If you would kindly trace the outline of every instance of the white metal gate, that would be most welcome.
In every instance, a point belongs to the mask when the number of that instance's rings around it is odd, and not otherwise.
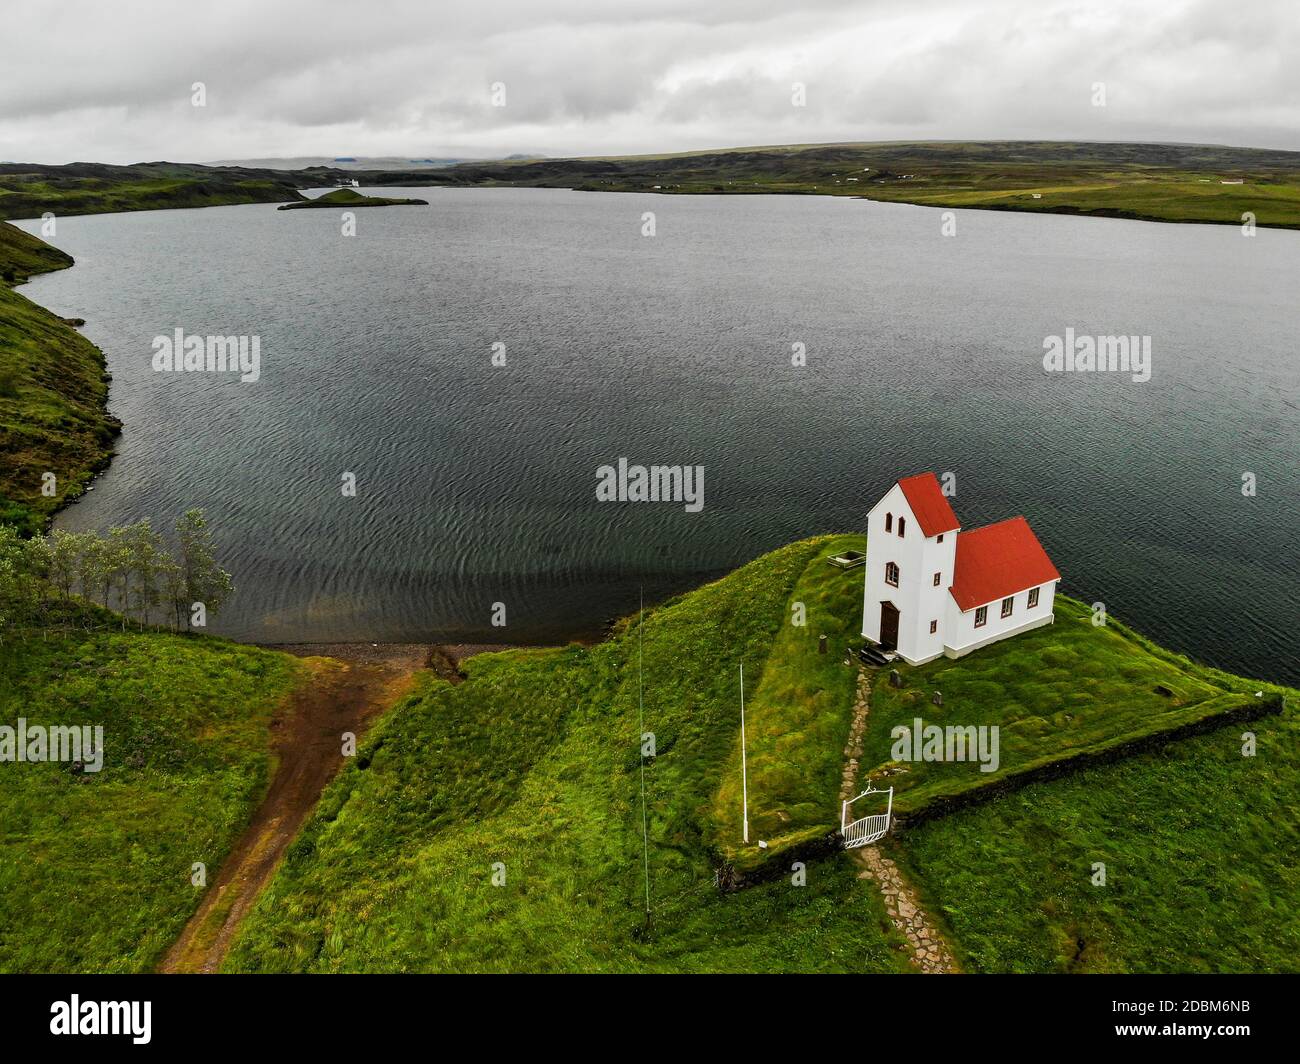
[[[875,842],[888,833],[892,814],[893,786],[886,791],[881,791],[870,787],[855,798],[842,802],[841,831],[846,848],[855,848]],[[848,821],[848,808],[860,799],[871,794],[887,794],[887,810],[882,814],[873,814],[852,821]]]

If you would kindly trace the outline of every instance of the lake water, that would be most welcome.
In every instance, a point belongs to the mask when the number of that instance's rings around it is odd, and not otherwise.
[[[862,528],[865,513],[897,476],[929,469],[956,473],[955,507],[966,528],[1024,513],[1064,575],[1063,592],[1107,608],[1164,644],[1244,673],[1300,681],[1296,642],[1300,370],[1299,233],[1062,217],[962,211],[956,237],[942,237],[938,210],[817,197],[686,197],[537,190],[432,188],[395,193],[427,197],[431,206],[357,211],[357,235],[344,237],[336,210],[278,212],[268,205],[62,218],[53,242],[77,258],[74,269],[36,279],[22,291],[61,314],[84,317],[115,378],[110,406],[126,425],[112,469],[58,523],[72,529],[149,519],[168,527],[189,506],[205,508],[238,591],[215,630],[257,641],[556,640],[634,609],[641,587],[652,601],[803,535]],[[152,371],[152,338],[175,331],[260,336],[261,381]],[[705,466],[705,508],[596,502],[596,469],[616,460]],[[1077,333],[1151,336],[1153,379],[1135,384],[1127,374],[1045,374],[1042,342],[1072,326]],[[506,603],[507,628],[491,628],[493,602]],[[1257,496],[1242,496],[1242,472],[1257,475]],[[791,366],[793,343],[806,345],[807,366]],[[341,494],[343,473],[356,474],[356,498]],[[645,211],[656,214],[656,236],[641,235]],[[491,365],[494,343],[505,343],[506,366]]]

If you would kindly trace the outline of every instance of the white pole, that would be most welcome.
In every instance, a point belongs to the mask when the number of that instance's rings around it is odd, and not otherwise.
[[[643,830],[643,853],[647,922],[650,916],[650,884],[648,870],[648,830],[646,806],[645,759],[644,753],[640,758],[641,799]],[[639,742],[644,742],[643,663],[643,639],[644,595],[642,586],[640,593],[638,617],[638,702],[639,726],[642,738]]]
[[[740,665],[740,696],[741,718],[742,766],[743,823],[743,841],[747,844],[749,840],[749,828],[747,806],[747,773],[744,706],[743,661]]]

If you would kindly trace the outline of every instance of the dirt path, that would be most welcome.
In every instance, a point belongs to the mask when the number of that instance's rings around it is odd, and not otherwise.
[[[881,852],[878,844],[860,847],[851,851],[852,858],[864,869],[857,878],[871,880],[881,890],[887,912],[895,927],[907,939],[911,962],[926,974],[952,974],[958,971],[951,952],[934,923],[925,912],[915,891],[895,862]],[[859,760],[863,754],[862,741],[869,709],[873,672],[860,667],[850,735],[844,754],[846,763],[842,780],[841,801],[852,799],[858,792]]]
[[[306,658],[314,678],[297,690],[273,722],[278,764],[267,794],[210,885],[201,904],[163,960],[159,970],[166,973],[215,973],[223,960],[239,924],[271,876],[281,856],[314,807],[324,787],[343,764],[343,732],[353,732],[359,739],[375,716],[396,701],[410,685],[416,673],[436,661],[441,674],[449,661],[453,670],[460,658],[426,645],[403,644],[289,645],[280,648]]]

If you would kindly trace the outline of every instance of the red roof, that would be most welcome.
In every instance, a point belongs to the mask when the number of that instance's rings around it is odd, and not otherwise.
[[[1059,580],[1060,575],[1023,516],[1019,516],[992,525],[959,533],[956,542],[955,569],[951,593],[961,610],[965,611],[1049,582]]]
[[[928,472],[901,479],[897,482],[926,538],[958,529],[959,523],[933,472]]]

